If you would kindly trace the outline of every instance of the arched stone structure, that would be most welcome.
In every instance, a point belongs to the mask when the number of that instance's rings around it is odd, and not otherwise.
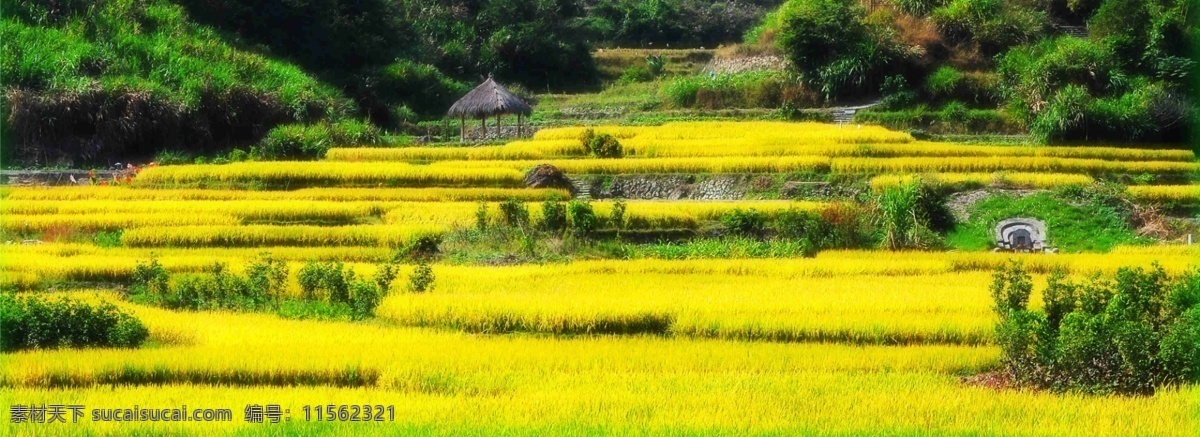
[[[1013,218],[1001,221],[996,225],[994,238],[1000,248],[1008,250],[1041,251],[1047,249],[1047,230],[1045,224],[1037,219],[1029,218]]]

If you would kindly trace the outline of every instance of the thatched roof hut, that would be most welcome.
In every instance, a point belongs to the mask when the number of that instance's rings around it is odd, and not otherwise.
[[[521,126],[521,116],[529,116],[532,112],[532,108],[489,76],[487,80],[469,92],[453,104],[449,110],[447,115],[459,117],[463,125],[462,135],[465,139],[465,121],[467,117],[482,119],[484,133],[486,137],[486,118],[491,117],[497,117],[497,125],[499,125],[499,117],[506,115],[518,115],[518,134],[520,134]]]

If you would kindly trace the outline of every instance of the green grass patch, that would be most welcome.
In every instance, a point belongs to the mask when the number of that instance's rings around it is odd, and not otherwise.
[[[1046,223],[1049,243],[1063,252],[1105,252],[1118,245],[1146,243],[1145,239],[1139,236],[1130,228],[1122,211],[1101,201],[1072,199],[1060,193],[1043,192],[1025,196],[999,193],[982,200],[968,208],[969,220],[965,223],[960,223],[948,233],[946,240],[949,246],[963,250],[986,250],[994,247],[994,226],[1002,220],[1010,218],[1035,218]]]

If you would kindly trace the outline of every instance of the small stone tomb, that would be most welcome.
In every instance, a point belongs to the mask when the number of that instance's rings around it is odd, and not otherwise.
[[[1004,220],[998,223],[995,229],[995,239],[999,250],[1003,250],[1029,252],[1034,251],[1044,251],[1049,250],[1047,230],[1045,224],[1037,219],[1029,218],[1014,218]]]

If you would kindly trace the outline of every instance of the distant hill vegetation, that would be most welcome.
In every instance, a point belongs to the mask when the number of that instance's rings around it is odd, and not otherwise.
[[[897,113],[878,116],[875,120],[910,125],[937,123],[942,118],[992,117],[1017,126],[1046,141],[1145,141],[1182,142],[1188,134],[1189,122],[1196,120],[1195,81],[1199,71],[1194,52],[1200,40],[1196,25],[1200,9],[1190,0],[790,0],[746,34],[746,45],[785,54],[803,83],[832,101],[881,96],[885,107]],[[1001,109],[988,115],[977,110]]]
[[[351,119],[365,120],[382,129],[399,129],[422,118],[436,117],[483,76],[493,74],[518,92],[577,89],[596,85],[600,79],[590,53],[595,46],[644,45],[700,45],[734,41],[778,2],[770,0],[719,1],[669,0],[603,2],[587,0],[67,0],[30,1],[0,0],[0,37],[5,55],[0,70],[3,80],[3,158],[4,162],[53,163],[111,162],[125,156],[148,156],[166,147],[200,153],[255,144],[273,128],[290,123],[312,124]]]

